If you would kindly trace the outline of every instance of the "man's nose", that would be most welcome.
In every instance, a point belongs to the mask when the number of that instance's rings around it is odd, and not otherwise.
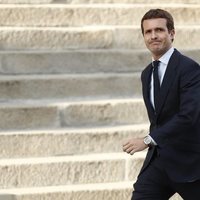
[[[151,39],[156,39],[157,37],[157,35],[155,31],[152,31],[151,34]]]

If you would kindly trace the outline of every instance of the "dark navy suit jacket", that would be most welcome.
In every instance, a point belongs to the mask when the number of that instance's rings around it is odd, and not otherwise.
[[[155,111],[152,106],[150,100],[150,82],[152,70],[151,64],[144,69],[141,76],[142,84],[143,96],[147,111],[150,123],[150,135],[158,145],[155,147],[150,147],[149,149],[141,172],[147,167],[153,156],[155,150],[159,152],[160,158],[167,173],[171,179],[177,182],[188,182],[200,179],[200,67],[198,63],[183,55],[175,49],[169,61],[161,87],[160,99],[158,109]]]

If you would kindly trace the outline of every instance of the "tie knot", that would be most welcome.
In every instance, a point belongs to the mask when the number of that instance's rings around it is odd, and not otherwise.
[[[155,62],[154,60],[152,64],[154,68],[157,68],[159,65],[160,61],[159,60],[155,60]]]

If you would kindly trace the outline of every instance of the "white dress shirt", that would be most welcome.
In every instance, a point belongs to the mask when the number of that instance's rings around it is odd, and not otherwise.
[[[166,71],[169,60],[174,51],[174,49],[172,46],[159,60],[160,62],[158,68],[158,74],[160,82],[160,86],[161,85],[165,74],[165,70]],[[153,87],[154,83],[153,76],[153,72],[151,76],[150,91],[150,100],[152,104],[153,108],[155,108],[154,101],[154,89]],[[152,63],[154,60],[155,59],[152,59]]]
[[[162,85],[162,83],[167,67],[167,66],[169,62],[170,58],[174,51],[174,49],[172,46],[159,60],[160,62],[158,68],[158,74],[160,82],[160,85]],[[150,100],[153,107],[154,108],[155,108],[154,99],[154,86],[153,88],[154,83],[153,76],[153,72],[151,76],[150,89]],[[152,141],[151,143],[154,145],[158,145],[157,144],[154,140],[149,134],[148,137],[150,137]],[[152,63],[154,61],[153,57],[152,59]]]

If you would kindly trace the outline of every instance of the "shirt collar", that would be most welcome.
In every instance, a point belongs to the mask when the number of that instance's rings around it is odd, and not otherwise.
[[[174,51],[174,49],[172,46],[159,60],[160,62],[165,64],[166,66],[168,63],[170,58]],[[155,59],[152,59],[152,63],[154,60]]]

